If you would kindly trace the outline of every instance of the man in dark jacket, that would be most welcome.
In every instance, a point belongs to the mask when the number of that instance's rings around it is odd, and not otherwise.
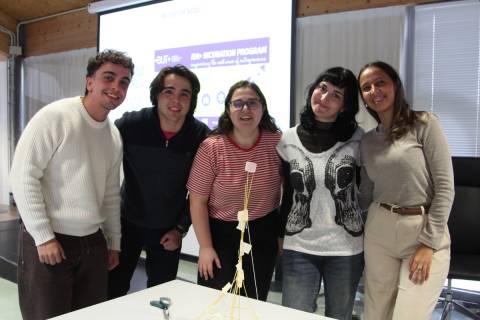
[[[130,287],[130,281],[135,270],[142,249],[146,249],[147,288],[175,279],[178,268],[182,238],[191,224],[188,204],[186,184],[191,166],[199,144],[204,140],[209,131],[207,126],[193,117],[200,86],[197,76],[183,65],[163,68],[150,84],[150,97],[153,107],[126,113],[115,122],[122,136],[124,157],[123,161],[124,179],[121,191],[122,200],[121,207],[122,238],[121,242],[120,263],[109,275],[109,298],[115,298],[126,294]]]

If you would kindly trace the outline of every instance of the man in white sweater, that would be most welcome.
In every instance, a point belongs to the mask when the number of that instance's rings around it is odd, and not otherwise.
[[[107,293],[108,270],[118,265],[118,252],[120,248],[120,221],[119,172],[122,155],[122,146],[119,132],[107,117],[109,112],[117,107],[124,101],[134,69],[133,61],[121,52],[106,50],[88,60],[85,95],[59,100],[44,107],[31,119],[18,142],[11,170],[11,186],[22,221],[19,239],[18,283],[20,307],[24,319],[45,319],[104,301]]]

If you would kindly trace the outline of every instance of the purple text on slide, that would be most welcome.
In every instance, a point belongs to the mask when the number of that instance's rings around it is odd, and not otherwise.
[[[154,59],[154,68],[156,72],[160,71],[163,67],[178,64],[182,64],[192,69],[226,66],[231,66],[248,64],[269,63],[269,38],[258,38],[256,39],[251,39],[209,44],[185,47],[157,50],[155,50]]]

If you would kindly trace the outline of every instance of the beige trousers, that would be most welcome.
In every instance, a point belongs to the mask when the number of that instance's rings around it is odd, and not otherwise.
[[[428,215],[402,216],[380,207],[378,203],[373,203],[369,209],[365,230],[364,252],[365,258],[365,307],[364,320],[429,320],[448,274],[450,259],[450,239],[447,227],[441,248],[434,253],[430,271],[429,279],[421,285],[415,285],[409,278],[409,263],[419,244],[417,238],[422,229],[427,222]]]

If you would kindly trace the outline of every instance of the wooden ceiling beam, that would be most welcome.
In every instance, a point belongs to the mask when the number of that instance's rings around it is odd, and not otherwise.
[[[57,52],[73,50],[83,48],[89,48],[97,46],[97,16],[90,14],[85,10],[65,15],[54,17],[50,19],[34,22],[25,26],[25,37],[24,54],[26,57],[40,55]]]
[[[3,11],[0,8],[0,25],[12,31],[13,32],[15,32],[16,27],[17,23],[17,20],[8,15]]]
[[[3,11],[12,17],[19,21],[25,21],[43,17],[50,15],[84,7],[86,7],[93,0],[0,0]]]

